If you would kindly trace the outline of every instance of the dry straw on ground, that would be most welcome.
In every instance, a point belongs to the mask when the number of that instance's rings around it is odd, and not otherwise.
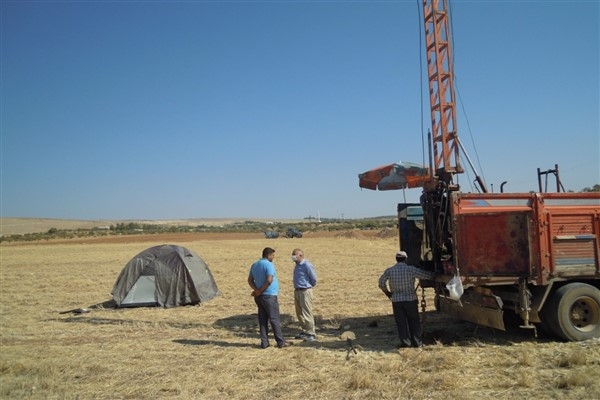
[[[169,238],[121,239],[121,243],[82,242],[13,244],[0,244],[1,312],[0,398],[57,399],[246,399],[262,398],[305,399],[585,399],[600,398],[600,344],[598,340],[580,343],[564,343],[545,338],[534,339],[531,331],[501,332],[448,319],[434,311],[430,292],[426,293],[429,307],[424,316],[426,348],[397,351],[390,304],[377,287],[377,278],[384,268],[392,264],[398,238],[386,236],[349,235],[267,240],[258,235],[249,239],[218,239],[199,235]],[[222,295],[202,305],[169,309],[153,308],[113,309],[101,308],[110,298],[110,291],[120,270],[130,258],[145,248],[166,242],[186,246],[200,255],[210,266]],[[288,255],[299,245],[316,267],[319,277],[315,303],[319,340],[312,343],[298,343],[288,349],[259,349],[255,309],[246,280],[249,265],[266,245],[277,248],[276,260],[281,286],[280,298],[285,334],[291,338],[299,330],[294,314],[291,280],[292,264]],[[91,312],[80,314],[60,314],[61,311],[87,307]],[[350,329],[356,336],[351,345],[339,336]]]

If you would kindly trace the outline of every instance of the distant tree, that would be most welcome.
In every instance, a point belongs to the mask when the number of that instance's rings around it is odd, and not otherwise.
[[[582,192],[600,192],[600,184],[596,184],[591,188],[589,188],[587,187],[582,190]]]

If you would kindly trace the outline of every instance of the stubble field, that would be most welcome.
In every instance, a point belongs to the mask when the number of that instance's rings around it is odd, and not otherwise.
[[[502,332],[449,319],[433,311],[432,293],[425,292],[428,306],[424,315],[424,348],[396,350],[396,337],[389,300],[377,289],[377,280],[384,268],[392,264],[398,238],[381,238],[372,233],[348,232],[342,235],[314,233],[299,239],[266,239],[258,234],[233,235],[183,234],[175,236],[140,236],[56,242],[10,243],[0,244],[0,317],[0,397],[4,399],[240,399],[269,398],[296,399],[526,399],[600,399],[600,340],[569,344],[540,336],[536,339],[531,331]],[[220,289],[220,296],[200,305],[169,309],[153,308],[114,309],[106,307],[114,281],[127,261],[145,248],[166,243],[182,245],[199,254],[208,264]],[[255,306],[246,279],[249,267],[265,246],[275,247],[284,333],[295,345],[285,349],[260,349]],[[317,270],[319,282],[315,291],[318,342],[304,343],[293,339],[299,328],[294,315],[291,251],[300,246]],[[351,344],[339,338],[346,329],[355,332],[357,339]],[[76,314],[59,312],[85,307],[90,313]]]

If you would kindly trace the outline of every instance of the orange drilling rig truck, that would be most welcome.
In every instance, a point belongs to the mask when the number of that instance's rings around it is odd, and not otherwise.
[[[456,119],[452,50],[448,0],[423,0],[423,10],[431,118],[429,166],[393,164],[380,167],[359,175],[359,187],[383,190],[422,187],[421,204],[398,204],[398,219],[400,249],[408,252],[412,264],[437,273],[436,279],[421,284],[435,289],[436,308],[440,311],[474,323],[504,330],[506,318],[511,312],[520,318],[520,326],[537,331],[537,327],[564,340],[579,341],[600,337],[600,193],[562,193],[557,172],[557,193],[542,192],[539,169],[540,190],[534,193],[489,193],[482,178],[475,173],[479,193],[462,193],[455,176],[464,172],[460,162],[461,153],[471,163],[459,141]],[[447,284],[459,277],[462,287],[458,294]]]

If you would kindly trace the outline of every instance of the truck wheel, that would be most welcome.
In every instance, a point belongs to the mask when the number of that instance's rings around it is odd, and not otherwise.
[[[557,336],[566,340],[575,341],[580,341],[600,337],[600,290],[593,286],[582,283],[572,283],[559,288],[548,303],[548,307],[545,314],[548,325]]]

